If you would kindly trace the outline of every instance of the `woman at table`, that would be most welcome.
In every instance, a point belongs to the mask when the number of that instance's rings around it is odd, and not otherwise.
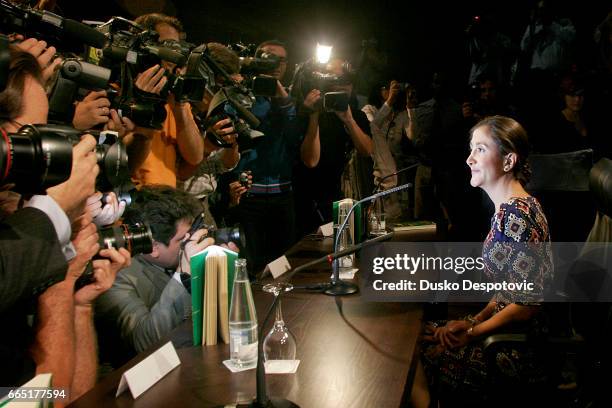
[[[471,129],[470,154],[466,162],[471,171],[471,186],[482,188],[493,202],[496,210],[491,222],[491,228],[483,245],[484,274],[494,282],[534,282],[534,290],[529,292],[505,291],[496,293],[484,309],[474,316],[469,316],[462,320],[431,322],[426,324],[421,353],[421,359],[416,375],[412,398],[414,407],[427,407],[430,401],[429,386],[436,380],[438,393],[442,396],[452,395],[468,401],[481,399],[486,394],[489,375],[484,357],[482,340],[492,334],[506,331],[536,334],[542,330],[544,321],[540,306],[546,289],[552,281],[552,259],[547,221],[538,201],[523,189],[531,173],[527,159],[528,142],[526,133],[522,126],[513,119],[501,116],[492,116],[481,121]],[[518,350],[505,349],[495,357],[501,369],[510,370],[509,375],[533,378],[540,375],[537,364]]]

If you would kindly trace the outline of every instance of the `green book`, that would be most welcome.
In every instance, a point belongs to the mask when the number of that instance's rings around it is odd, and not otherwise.
[[[193,328],[193,345],[215,345],[219,333],[224,342],[229,343],[229,323],[228,318],[234,277],[235,261],[238,257],[237,253],[219,246],[213,245],[194,255],[190,258],[191,270],[192,320]]]

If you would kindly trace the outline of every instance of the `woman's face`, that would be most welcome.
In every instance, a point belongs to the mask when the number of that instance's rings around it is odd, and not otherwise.
[[[582,109],[584,102],[584,96],[582,95],[567,95],[567,94],[564,96],[565,100],[565,104],[568,109],[574,112],[578,112]]]
[[[490,133],[488,126],[483,126],[474,130],[470,143],[470,154],[466,161],[471,171],[471,177],[470,184],[474,187],[480,187],[486,190],[491,188],[506,174],[503,169],[503,160],[498,147]]]

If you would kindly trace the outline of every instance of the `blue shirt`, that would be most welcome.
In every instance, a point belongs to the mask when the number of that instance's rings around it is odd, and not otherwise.
[[[257,97],[251,111],[261,122],[257,130],[263,132],[264,136],[259,138],[255,143],[253,149],[243,152],[235,171],[239,173],[246,170],[252,170],[253,184],[249,190],[249,194],[276,194],[291,191],[292,169],[298,156],[299,149],[304,133],[300,131],[296,118],[296,108],[291,98],[275,98]]]

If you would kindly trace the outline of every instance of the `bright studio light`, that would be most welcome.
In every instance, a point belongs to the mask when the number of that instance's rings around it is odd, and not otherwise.
[[[316,58],[317,62],[321,64],[325,64],[329,62],[331,56],[332,46],[320,45],[322,44],[317,43],[316,52]]]

